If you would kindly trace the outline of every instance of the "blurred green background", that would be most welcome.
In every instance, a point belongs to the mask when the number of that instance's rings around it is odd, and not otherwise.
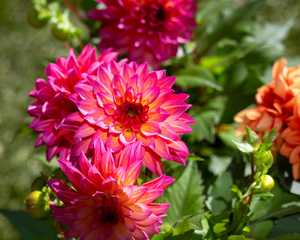
[[[35,78],[39,76],[43,76],[43,69],[49,61],[54,59],[56,56],[66,54],[67,50],[62,43],[53,38],[48,28],[44,28],[41,30],[33,29],[27,24],[26,17],[26,10],[31,1],[28,0],[0,0],[0,174],[1,178],[0,185],[0,209],[23,209],[23,199],[29,191],[30,185],[33,179],[38,176],[45,166],[42,149],[38,150],[33,148],[34,137],[28,126],[30,119],[25,111],[30,100],[27,93],[33,88]],[[300,36],[300,0],[268,0],[265,5],[257,14],[257,19],[263,23],[273,23],[282,25],[289,24],[293,24],[284,40],[284,55],[300,60],[300,46],[299,42]],[[20,238],[11,225],[6,221],[4,217],[0,216],[0,240],[16,240]],[[239,4],[244,1],[238,0],[232,0],[232,4]],[[278,28],[278,36],[287,34],[280,32],[283,28]],[[206,1],[199,1],[204,7]],[[270,34],[270,40],[277,37]],[[218,0],[208,0],[211,1],[220,1]]]
[[[35,77],[43,76],[43,69],[49,60],[58,55],[64,54],[67,52],[62,43],[55,40],[50,34],[48,29],[37,30],[28,25],[26,19],[26,10],[31,1],[27,0],[0,0],[0,7],[0,106],[1,110],[0,117],[0,173],[1,177],[0,186],[0,208],[18,209],[23,208],[23,200],[30,188],[31,182],[40,173],[43,168],[42,153],[40,153],[33,148],[34,137],[28,126],[30,119],[25,111],[30,100],[27,93],[33,88]],[[0,216],[0,240],[15,240],[20,238],[2,216]]]

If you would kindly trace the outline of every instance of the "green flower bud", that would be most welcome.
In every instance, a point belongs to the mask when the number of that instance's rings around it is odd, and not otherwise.
[[[273,155],[271,151],[269,150],[267,151],[262,152],[260,156],[262,162],[263,161],[264,163],[268,163],[266,164],[271,163],[272,165],[273,161]]]
[[[32,217],[37,218],[42,218],[46,216],[48,214],[49,210],[49,199],[48,194],[40,191],[33,191],[27,196],[25,200],[26,210]]]
[[[268,175],[263,175],[261,178],[261,189],[264,191],[268,191],[272,190],[275,185],[274,178],[273,180],[272,176]]]
[[[55,12],[54,16],[51,20],[51,31],[54,37],[58,39],[58,40],[65,41],[69,40],[79,35],[79,31],[72,23],[69,16],[69,12],[67,11],[62,12],[58,9],[55,10]]]
[[[66,28],[58,24],[53,24],[51,27],[51,31],[54,37],[59,40],[63,41],[67,41],[70,37],[70,33],[68,29],[69,28]]]
[[[257,151],[254,156],[255,158],[255,163],[257,167],[257,170],[262,172],[266,173],[272,165],[273,163],[273,155],[271,151],[269,150],[265,151]]]
[[[33,7],[29,9],[27,15],[27,20],[30,25],[36,28],[41,28],[45,26],[48,22],[50,18],[50,17],[45,14],[39,12],[34,8]]]

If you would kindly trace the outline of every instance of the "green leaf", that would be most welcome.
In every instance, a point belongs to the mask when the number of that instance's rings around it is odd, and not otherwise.
[[[229,172],[225,172],[225,173],[219,176],[213,186],[211,193],[214,197],[220,197],[226,200],[226,201],[230,201],[232,197],[232,195],[231,190],[233,182],[231,174]]]
[[[299,240],[300,238],[300,234],[294,234],[290,233],[292,234],[286,234],[278,237],[270,238],[270,240]]]
[[[276,138],[276,134],[277,135],[276,129],[272,129],[271,131],[266,133],[263,137],[264,144],[263,142],[264,146],[265,144],[264,148],[269,149],[270,149],[270,145],[271,147],[273,142]]]
[[[195,141],[195,140],[199,141],[206,140],[212,143],[214,142],[215,138],[216,126],[220,121],[224,106],[224,101],[225,101],[224,97],[220,96],[214,98],[209,100],[206,104],[200,107],[195,106],[191,111],[190,113],[196,121],[196,123],[192,125],[193,130],[190,136],[191,141]]]
[[[150,239],[153,240],[164,240],[164,236],[161,234],[159,235],[155,235]]]
[[[299,204],[299,197],[295,195],[289,193],[276,186],[272,192],[274,195],[272,199],[263,199],[258,196],[254,196],[253,200],[250,207],[252,215],[251,218],[252,221],[257,220],[266,220],[274,218],[281,218],[289,215],[295,213],[300,213],[300,209]]]
[[[248,141],[252,144],[254,144],[259,140],[259,136],[250,128],[247,127],[246,129]]]
[[[219,176],[216,180],[213,186],[211,186],[208,192],[209,196],[207,202],[208,207],[213,213],[213,214],[217,215],[223,212],[226,208],[229,202],[232,198],[232,192],[231,190],[233,182],[231,174],[229,172],[225,172],[225,173]]]
[[[236,145],[232,142],[234,141],[232,140],[239,141],[239,139],[236,135],[236,132],[233,126],[223,124],[224,127],[226,128],[222,129],[222,125],[219,128],[218,133],[218,137],[222,140],[225,145],[231,148],[232,148],[236,149]]]
[[[266,55],[270,55],[271,57],[275,56],[276,57],[282,53],[284,49],[283,41],[284,41],[293,25],[293,18],[292,20],[280,24],[276,23],[269,23],[264,25],[257,25],[256,29],[253,31],[253,35],[247,39],[247,42],[252,43],[258,44],[264,48],[264,52]]]
[[[221,74],[226,68],[225,69],[226,61],[226,57],[220,56],[204,56],[201,61],[201,66],[208,69],[212,72],[216,74]]]
[[[175,236],[173,236],[165,238],[165,240],[199,240],[204,239],[200,236],[202,235],[197,234],[192,230],[190,231],[189,231],[183,234]]]
[[[19,232],[22,237],[22,240],[58,240],[56,232],[54,228],[48,220],[40,220],[34,219],[26,213],[22,211],[18,211],[2,209],[1,208],[0,213],[4,215],[10,222]]]
[[[251,17],[256,14],[258,9],[265,3],[261,0],[250,0],[244,4],[240,4],[240,8],[236,8],[231,11],[231,14],[227,14],[223,13],[223,15],[217,15],[217,22],[216,26],[208,31],[202,37],[198,39],[196,47],[196,60],[202,56],[208,55],[212,47],[222,39],[227,36],[233,35],[239,23]],[[216,1],[216,6],[212,9],[215,14],[218,8],[221,12],[224,8],[220,8],[222,1]],[[200,19],[204,16],[200,17],[202,14],[197,18]],[[222,19],[220,22],[220,16],[223,16]],[[231,6],[233,1],[228,1],[231,2]],[[208,2],[214,2],[213,0]],[[207,18],[204,20],[207,21]],[[214,14],[210,14],[213,16]],[[234,4],[237,5],[239,4]]]
[[[223,223],[218,223],[213,226],[213,232],[216,234],[220,234],[226,231],[227,229],[227,222],[221,222]]]
[[[194,140],[203,141],[201,140],[206,140],[210,142],[213,142],[214,140],[215,129],[214,124],[215,121],[213,120],[215,116],[213,113],[215,112],[203,112],[203,113],[194,117],[194,118],[196,121],[196,123],[192,126],[193,130],[191,134],[191,138]]]
[[[279,219],[275,221],[274,222],[274,226],[272,230],[271,237],[276,237],[281,235],[290,234],[300,234],[300,227],[299,229],[300,223],[300,214],[296,214],[283,218]]]
[[[201,87],[206,87],[214,89],[220,91],[222,90],[222,86],[216,82],[216,81],[213,75],[209,70],[197,65],[191,65],[177,73],[176,84],[177,84],[183,88],[188,89],[186,88]]]
[[[204,78],[205,77],[200,76],[188,75],[181,75],[176,78],[177,79],[176,83],[183,88],[188,89],[188,88],[199,87],[206,87],[214,89],[220,91],[222,90],[222,86],[217,83]]]
[[[273,227],[273,222],[269,220],[260,222],[257,223],[252,225],[251,228],[251,237],[258,240],[263,240],[267,238],[271,231]]]
[[[212,155],[210,159],[209,166],[209,170],[215,175],[219,175],[225,172],[230,164],[232,160],[233,159],[229,156],[222,156]]]
[[[205,161],[205,159],[201,157],[194,154],[190,154],[189,158],[188,156],[188,161],[199,161],[200,162]]]
[[[165,197],[170,204],[170,208],[168,212],[168,215],[165,220],[170,223],[173,224],[179,221],[185,217],[202,214],[204,205],[203,203],[204,199],[203,194],[203,190],[201,176],[199,172],[195,163],[191,161],[181,176],[175,184],[167,190]]]
[[[176,223],[176,225],[173,230],[173,234],[174,236],[179,235],[183,233],[187,232],[191,230],[197,230],[202,231],[202,224],[201,226],[202,215],[195,215],[197,216],[187,217],[183,218],[182,220]]]
[[[244,153],[250,153],[254,151],[254,148],[249,143],[237,141],[236,140],[232,140],[235,145],[239,151],[243,152]]]
[[[241,235],[232,235],[228,237],[228,240],[247,240],[247,238],[245,236]]]
[[[277,210],[272,212],[269,216],[269,217],[274,218],[282,218],[286,216],[288,216],[292,214],[300,214],[300,201],[296,202],[291,202],[283,204],[280,209]]]

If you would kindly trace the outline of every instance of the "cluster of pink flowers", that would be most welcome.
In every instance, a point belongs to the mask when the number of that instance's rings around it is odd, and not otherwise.
[[[49,184],[58,199],[62,200],[62,205],[52,206],[54,218],[65,227],[65,237],[78,237],[85,240],[104,239],[120,240],[127,239],[147,239],[158,231],[169,205],[165,203],[158,204],[154,202],[174,180],[170,177],[165,176],[161,159],[172,160],[185,165],[189,152],[187,147],[181,139],[182,135],[190,132],[193,119],[185,112],[191,107],[186,102],[188,95],[174,92],[172,88],[176,78],[167,76],[165,71],[150,71],[146,64],[139,64],[125,60],[117,61],[115,52],[106,49],[99,57],[93,47],[87,45],[77,58],[71,49],[68,58],[60,58],[46,68],[46,79],[37,79],[35,88],[29,93],[34,100],[27,110],[33,118],[31,128],[38,133],[36,146],[45,145],[49,162],[55,155],[59,157],[59,165],[71,185],[60,179],[51,180]],[[159,177],[142,185],[136,185],[142,164]]]
[[[95,49],[88,44],[77,57],[71,49],[68,58],[60,58],[46,68],[46,79],[37,79],[35,87],[29,95],[35,99],[27,111],[34,118],[30,126],[37,134],[36,146],[46,146],[48,161],[58,156],[59,167],[68,180],[53,179],[48,184],[60,202],[51,206],[54,217],[62,227],[66,238],[78,238],[82,240],[144,240],[159,232],[160,226],[169,206],[167,203],[154,203],[174,180],[164,174],[162,159],[174,161],[185,165],[189,152],[187,147],[181,139],[182,135],[190,132],[193,119],[185,112],[192,106],[186,103],[189,95],[182,93],[175,93],[172,89],[176,78],[167,76],[165,71],[150,71],[147,64],[156,68],[162,62],[176,55],[179,45],[188,41],[191,37],[195,24],[196,0],[97,0],[103,8],[90,11],[89,16],[101,22],[99,47],[103,52],[98,56]],[[159,177],[141,185],[137,185],[136,181],[143,165]],[[117,61],[117,55],[127,54],[130,61],[125,60]]]
[[[292,166],[292,171],[294,179],[299,180],[300,178],[300,114],[300,66],[291,67],[287,67],[287,61],[284,59],[279,59],[275,64],[273,68],[273,77],[272,81],[259,89],[256,95],[256,106],[242,111],[235,116],[235,121],[239,123],[239,131],[243,131],[246,126],[250,127],[260,135],[263,135],[274,128],[277,132],[277,138],[274,147],[274,151],[278,152],[282,155],[288,158]]]

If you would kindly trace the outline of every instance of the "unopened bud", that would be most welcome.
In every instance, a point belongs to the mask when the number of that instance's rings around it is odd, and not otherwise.
[[[259,171],[264,171],[264,172],[268,171],[268,169],[272,166],[273,162],[273,155],[271,151],[269,150],[265,151],[259,151],[255,153],[255,163]]]
[[[27,17],[28,23],[32,26],[36,28],[41,28],[47,24],[49,20],[49,18],[48,16],[44,16],[39,13],[36,9],[32,7],[28,10]]]
[[[57,24],[53,24],[51,27],[51,31],[54,37],[59,40],[64,41],[68,40],[70,36],[70,34],[68,28],[64,27],[63,25]]]
[[[268,191],[272,190],[275,185],[274,178],[273,180],[272,176],[268,175],[263,175],[261,178],[261,189],[264,191]]]
[[[271,151],[269,150],[267,151],[262,152],[261,156],[260,156],[262,161],[265,163],[271,163],[272,165],[273,161],[273,155]]]
[[[27,196],[25,200],[26,210],[32,217],[37,218],[42,218],[46,216],[48,214],[49,210],[49,199],[48,194],[41,191],[33,191]]]

